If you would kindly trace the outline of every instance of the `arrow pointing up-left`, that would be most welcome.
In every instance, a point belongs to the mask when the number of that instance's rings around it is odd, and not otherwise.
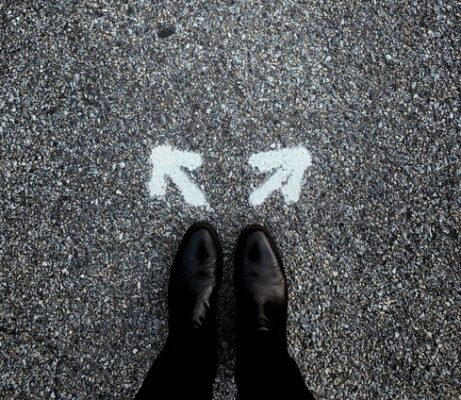
[[[191,171],[196,169],[202,165],[202,158],[200,154],[196,153],[177,150],[170,146],[158,146],[153,149],[151,155],[151,162],[153,166],[153,170],[151,180],[149,186],[151,195],[155,197],[163,197],[166,195],[167,181],[167,175],[181,192],[187,204],[198,207],[209,207],[208,203],[204,194],[184,171],[184,169]]]

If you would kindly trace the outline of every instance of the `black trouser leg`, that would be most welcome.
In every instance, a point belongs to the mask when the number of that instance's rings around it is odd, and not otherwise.
[[[295,361],[289,355],[285,344],[277,341],[264,334],[260,334],[250,342],[241,345],[237,355],[236,381],[238,390],[238,400],[279,400],[283,399],[298,400],[314,400],[313,396],[306,387],[304,380]]]
[[[217,366],[216,348],[212,339],[197,337],[174,339],[169,338],[163,349],[151,367],[137,395],[134,400],[179,400],[186,399],[211,400],[213,384],[215,377]]]

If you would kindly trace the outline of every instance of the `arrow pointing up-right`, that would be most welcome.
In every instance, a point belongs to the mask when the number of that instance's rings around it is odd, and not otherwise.
[[[280,190],[284,197],[286,203],[290,203],[297,202],[299,199],[303,182],[305,170],[311,165],[311,157],[309,152],[300,146],[295,148],[289,148],[260,153],[252,155],[249,160],[249,164],[263,172],[267,172],[275,170],[275,173],[264,183],[253,191],[250,197],[250,203],[254,206],[260,206],[275,190]]]

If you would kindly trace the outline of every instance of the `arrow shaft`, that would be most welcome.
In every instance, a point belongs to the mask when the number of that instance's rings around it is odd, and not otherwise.
[[[274,174],[264,183],[253,191],[253,192],[250,196],[250,203],[254,206],[258,206],[262,204],[268,196],[269,196],[275,191],[281,188],[288,177],[286,171],[280,170]]]
[[[175,185],[176,185],[181,192],[186,202],[192,205],[197,207],[204,206],[208,205],[204,194],[181,169],[176,169],[170,172],[170,177]]]

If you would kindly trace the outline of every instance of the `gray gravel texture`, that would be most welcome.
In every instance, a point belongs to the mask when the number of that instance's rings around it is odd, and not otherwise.
[[[461,174],[460,51],[461,2],[445,0],[181,1],[127,0],[0,0],[0,399],[130,399],[135,393],[167,334],[165,297],[169,268],[181,236],[190,223],[201,219],[213,222],[224,240],[226,270],[220,303],[221,356],[215,399],[235,397],[233,325],[235,318],[231,278],[233,246],[240,230],[249,222],[263,222],[274,232],[284,256],[290,285],[289,347],[317,399],[461,399],[460,178]],[[252,153],[303,144],[314,156],[299,203],[287,207],[278,193],[258,209],[251,209],[247,199],[253,187],[265,179],[246,163]],[[151,198],[147,189],[150,173],[149,156],[152,148],[162,143],[203,154],[205,164],[192,174],[206,192],[212,208],[208,211],[187,207],[175,187],[169,189],[166,200]]]

